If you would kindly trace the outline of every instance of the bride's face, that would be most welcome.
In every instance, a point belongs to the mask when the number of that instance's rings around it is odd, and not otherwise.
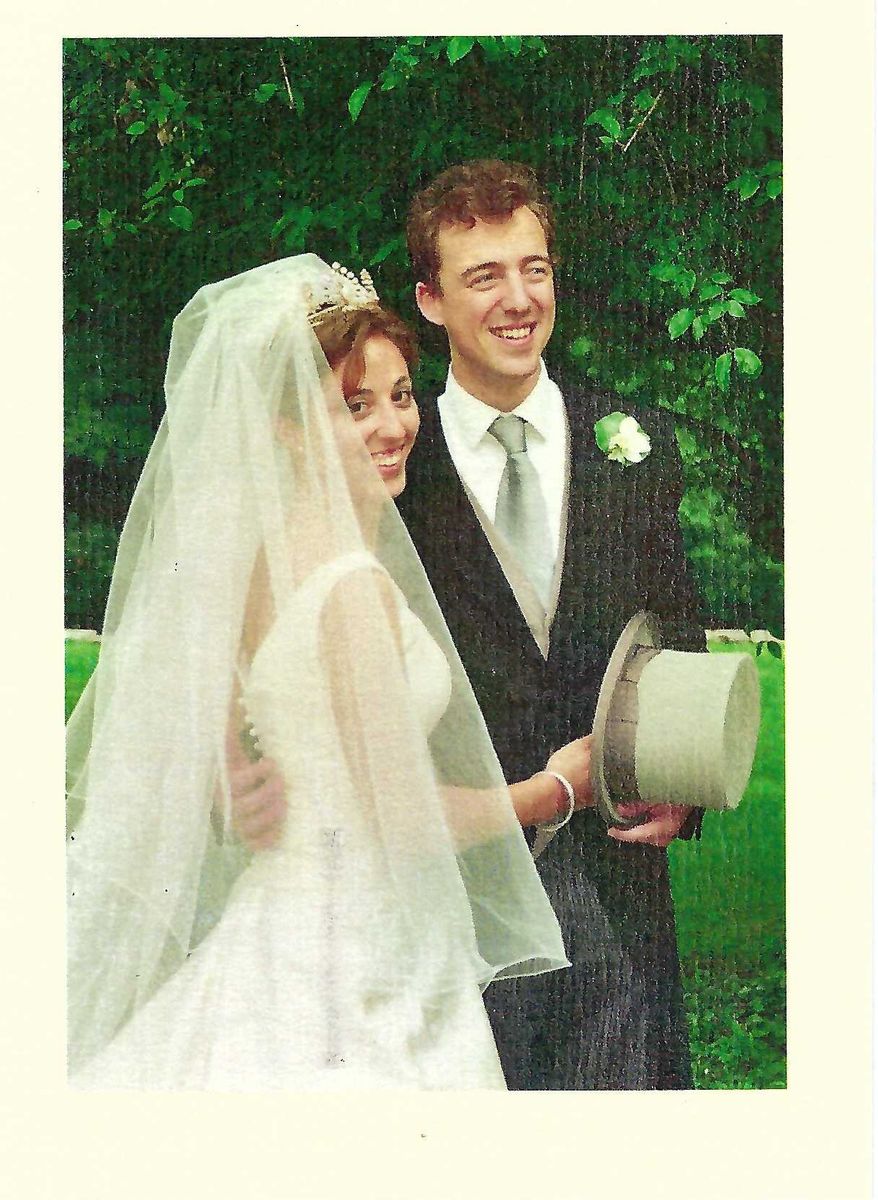
[[[345,399],[359,433],[390,496],[395,499],[403,490],[406,482],[406,463],[419,428],[419,416],[408,367],[402,354],[394,343],[382,335],[375,335],[366,341],[363,348],[364,373],[355,390],[346,395]],[[334,366],[334,374],[342,385],[345,359]]]

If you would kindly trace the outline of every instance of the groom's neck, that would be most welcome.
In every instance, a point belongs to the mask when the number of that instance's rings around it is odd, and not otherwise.
[[[540,378],[541,367],[525,376],[499,376],[472,369],[465,361],[452,354],[451,371],[455,381],[464,391],[488,406],[500,412],[512,412],[532,393]]]

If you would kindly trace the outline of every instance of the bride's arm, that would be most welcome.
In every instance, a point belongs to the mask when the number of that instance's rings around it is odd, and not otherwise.
[[[336,582],[325,603],[320,620],[320,653],[327,675],[331,706],[343,753],[351,778],[356,782],[369,778],[369,758],[363,721],[363,687],[373,686],[383,665],[378,660],[382,651],[375,646],[369,630],[355,627],[352,616],[357,613],[364,584],[375,585],[388,621],[395,650],[401,664],[403,657],[403,644],[397,604],[389,581],[382,571],[370,570],[365,574],[356,570]],[[384,719],[393,720],[393,713],[387,712]],[[393,770],[393,763],[387,763],[387,771]]]
[[[517,821],[523,828],[561,818],[568,811],[567,791],[551,771],[561,774],[573,785],[576,809],[593,806],[593,798],[590,781],[590,760],[591,736],[575,740],[554,753],[544,769],[524,780],[510,784],[506,789]],[[445,785],[442,792],[456,844],[466,846],[500,833],[501,821],[499,814],[493,830],[486,827],[485,806],[491,794],[482,789]],[[473,814],[479,814],[474,821]]]

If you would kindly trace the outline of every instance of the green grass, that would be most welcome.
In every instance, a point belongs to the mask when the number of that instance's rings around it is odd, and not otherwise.
[[[756,659],[761,683],[762,717],[752,777],[740,807],[732,813],[706,815],[701,842],[677,843],[670,848],[671,868],[696,1086],[711,1088],[760,1088],[785,1086],[785,877],[784,822],[784,675],[782,663],[764,653]],[[715,653],[752,652],[735,645],[715,648]]]
[[[672,845],[670,856],[695,1082],[698,1088],[773,1088],[785,1086],[785,946],[783,665],[765,653],[757,658],[762,694],[762,720],[753,773],[746,794],[736,812],[706,815],[702,841]],[[65,706],[68,715],[97,662],[99,646],[87,643],[65,643]],[[715,647],[714,652],[743,652],[739,646]]]
[[[99,652],[99,644],[75,641],[65,641],[65,720],[68,718],[97,663]]]

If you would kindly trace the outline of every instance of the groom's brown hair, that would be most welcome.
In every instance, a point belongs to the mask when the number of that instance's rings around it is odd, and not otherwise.
[[[451,166],[417,193],[411,203],[407,224],[407,243],[415,279],[438,290],[440,266],[438,235],[441,227],[462,224],[472,227],[477,220],[507,220],[519,208],[528,206],[538,219],[545,233],[550,256],[552,252],[555,232],[554,218],[548,197],[532,169],[520,163],[495,159],[481,159]]]

